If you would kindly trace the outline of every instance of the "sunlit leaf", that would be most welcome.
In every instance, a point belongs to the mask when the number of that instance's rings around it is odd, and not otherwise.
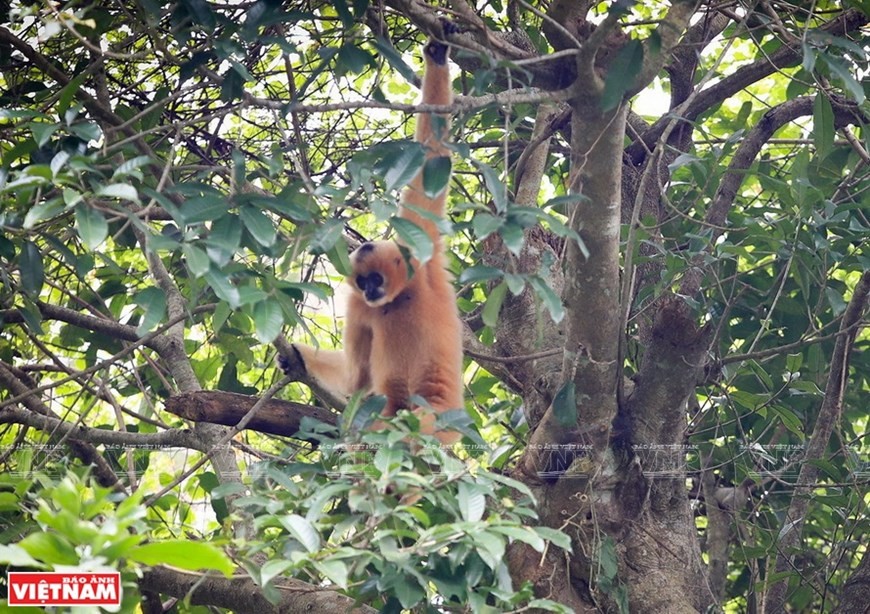
[[[132,561],[151,566],[166,565],[188,570],[216,570],[228,577],[234,572],[235,566],[231,559],[219,548],[209,543],[187,539],[178,539],[150,543],[139,546],[128,551],[128,558]]]
[[[99,187],[95,193],[98,196],[114,198],[131,201],[136,203],[140,202],[139,196],[137,190],[133,185],[125,183],[112,183],[114,184],[103,185]]]
[[[459,484],[457,496],[457,500],[463,520],[470,522],[476,522],[482,519],[486,508],[486,504],[485,489],[475,484],[468,483],[463,481]]]

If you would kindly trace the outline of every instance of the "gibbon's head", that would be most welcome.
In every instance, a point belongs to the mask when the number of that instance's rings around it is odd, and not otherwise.
[[[376,307],[389,304],[407,287],[413,275],[416,265],[414,261],[406,258],[397,244],[391,241],[365,242],[350,255],[352,273],[348,280],[353,290],[361,295],[369,306]]]

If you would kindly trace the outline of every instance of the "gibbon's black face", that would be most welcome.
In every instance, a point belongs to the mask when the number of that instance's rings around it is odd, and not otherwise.
[[[368,302],[375,302],[382,298],[385,294],[384,283],[384,279],[382,275],[375,270],[367,275],[363,274],[356,275],[356,284]]]
[[[361,294],[367,304],[373,307],[389,304],[407,287],[409,280],[409,269],[398,245],[390,241],[366,242],[351,254],[352,273],[349,279],[351,287]]]

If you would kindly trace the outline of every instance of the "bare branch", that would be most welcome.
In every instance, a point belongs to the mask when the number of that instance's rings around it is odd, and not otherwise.
[[[26,425],[53,436],[58,436],[92,444],[122,447],[180,447],[192,449],[200,449],[196,438],[187,430],[170,429],[159,433],[141,433],[109,430],[89,427],[72,423],[53,416],[41,414],[19,408],[9,407],[0,410],[0,423],[10,423]]]

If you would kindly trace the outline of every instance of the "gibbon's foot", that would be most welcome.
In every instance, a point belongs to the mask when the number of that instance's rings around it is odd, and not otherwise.
[[[304,360],[301,354],[294,344],[290,344],[294,354],[289,356],[285,354],[278,354],[277,361],[279,367],[285,375],[292,376],[306,375],[307,371]]]
[[[435,40],[431,40],[424,48],[426,55],[432,59],[436,64],[441,65],[446,64],[449,48],[447,44],[443,42]],[[443,35],[446,37],[460,32],[460,30],[458,26],[448,19],[441,17],[440,22],[442,26]]]

